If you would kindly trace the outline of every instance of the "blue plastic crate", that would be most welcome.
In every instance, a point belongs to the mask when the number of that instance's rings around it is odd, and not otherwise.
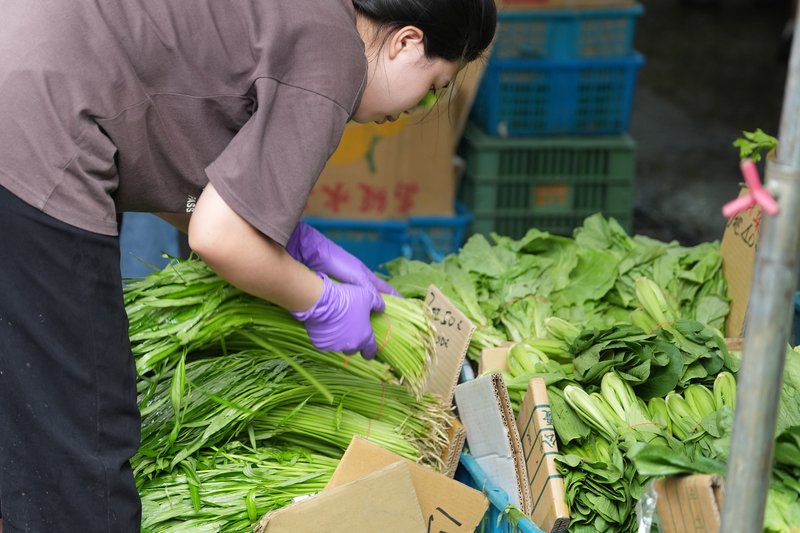
[[[636,21],[645,9],[641,5],[596,9],[538,9],[501,12],[498,16],[498,27],[491,58],[495,60],[536,59],[561,60],[570,59],[589,59],[626,57],[631,54]]]
[[[357,257],[369,268],[373,271],[379,271],[380,265],[399,257],[411,257],[411,246],[407,223],[403,221],[384,220],[380,221],[364,220],[336,219],[319,217],[304,217],[305,222],[317,229],[334,242]]]
[[[456,202],[456,216],[418,216],[409,218],[409,232],[412,242],[412,258],[418,260],[429,262],[441,262],[446,255],[458,252],[465,240],[467,228],[472,220],[472,215],[461,202]]]
[[[585,60],[512,60],[506,61],[490,60],[479,87],[471,112],[471,118],[487,133],[494,136],[526,136],[570,134],[588,135],[625,133],[628,129],[638,71],[644,61],[643,55],[635,53],[626,58]]]
[[[794,346],[800,345],[800,292],[796,292],[795,299],[794,303],[795,303],[794,325],[793,338],[791,343],[793,347]]]
[[[481,524],[475,531],[486,533],[515,533],[519,532],[528,533],[544,533],[529,519],[524,517],[519,520],[515,528],[513,524],[509,522],[503,512],[509,503],[509,495],[501,488],[493,485],[488,479],[476,460],[465,450],[461,456],[460,464],[457,469],[455,479],[485,493],[490,502],[489,508],[483,519]]]
[[[367,267],[374,271],[384,272],[381,265],[399,257],[430,262],[439,262],[448,254],[457,252],[464,241],[467,227],[473,218],[463,205],[457,203],[455,216],[412,216],[407,221],[393,220],[367,220],[339,219],[319,217],[303,217],[306,223],[316,228],[333,241],[363,261]]]

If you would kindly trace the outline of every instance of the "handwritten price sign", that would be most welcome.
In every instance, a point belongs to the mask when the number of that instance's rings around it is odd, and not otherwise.
[[[436,357],[426,376],[424,390],[442,397],[449,405],[452,401],[454,392],[465,356],[475,325],[453,305],[453,303],[434,285],[430,285],[426,302],[435,316],[436,342]]]

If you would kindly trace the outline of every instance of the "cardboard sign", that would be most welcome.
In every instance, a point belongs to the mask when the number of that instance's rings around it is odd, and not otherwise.
[[[565,499],[565,488],[563,479],[556,467],[555,458],[558,454],[555,430],[552,423],[552,416],[545,382],[541,377],[530,380],[525,398],[521,405],[517,425],[520,435],[528,476],[528,484],[531,493],[533,506],[530,518],[544,532],[565,532],[570,524],[569,509]]]
[[[730,305],[731,309],[726,321],[726,337],[735,338],[742,337],[744,333],[746,314],[749,298],[762,213],[760,206],[757,204],[752,207],[737,214],[729,219],[720,246],[720,254],[723,260],[722,265],[722,271],[728,282],[728,289],[731,300]],[[749,193],[748,188],[742,187],[739,198]]]
[[[654,486],[657,495],[656,506],[661,527],[663,533],[718,533],[720,528],[721,512],[723,501],[723,481],[721,477],[713,475],[688,475],[686,476],[677,476],[656,480]]]
[[[441,533],[472,533],[480,523],[489,505],[489,501],[483,493],[436,472],[429,468],[404,459],[398,455],[359,437],[355,437],[346,451],[324,491],[350,483],[399,460],[407,462],[427,531]],[[372,528],[371,531],[384,531],[379,528]],[[375,501],[374,506],[379,506],[383,503]],[[355,528],[350,531],[368,531]]]
[[[436,339],[435,359],[429,367],[423,385],[423,392],[434,394],[442,398],[446,406],[452,405],[454,392],[475,326],[464,314],[460,312],[444,294],[434,285],[430,285],[426,302],[433,312],[435,317]]]
[[[528,477],[521,444],[508,393],[501,374],[494,373],[457,385],[455,392],[455,398],[460,418],[466,429],[469,450],[490,481],[507,492],[509,496],[509,501],[524,513],[530,515],[532,505],[530,491],[527,481]]]
[[[352,533],[356,531],[376,531],[396,533],[426,533],[428,529],[425,524],[408,463],[404,460],[391,464],[382,469],[331,490],[326,490],[316,495],[266,514],[255,529],[253,533],[295,533],[299,531],[324,531],[328,533]]]

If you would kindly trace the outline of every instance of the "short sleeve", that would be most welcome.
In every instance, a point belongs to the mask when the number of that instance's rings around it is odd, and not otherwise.
[[[311,191],[326,163],[338,145],[349,117],[348,111],[331,99],[309,90],[280,83],[270,78],[261,78],[255,82],[256,104],[254,113],[219,156],[205,169],[210,181],[223,199],[233,210],[260,231],[280,244],[285,245],[301,216]]]

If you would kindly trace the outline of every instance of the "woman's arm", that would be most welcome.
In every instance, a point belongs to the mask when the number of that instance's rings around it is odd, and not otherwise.
[[[188,225],[189,242],[191,249],[201,257],[212,270],[239,289],[272,302],[290,311],[296,312],[308,310],[319,300],[323,290],[323,280],[303,265],[290,257],[283,247],[257,230],[230,208],[209,183],[199,198]]]

